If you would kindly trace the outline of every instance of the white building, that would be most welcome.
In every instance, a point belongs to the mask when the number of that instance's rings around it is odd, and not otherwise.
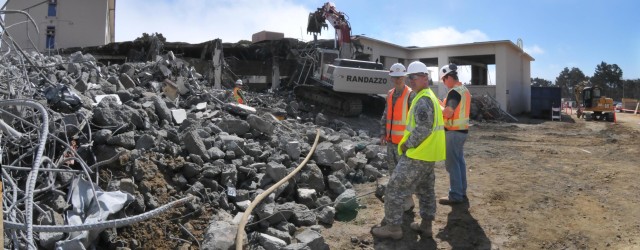
[[[31,21],[25,15],[17,13],[6,13],[4,19],[6,30],[17,44],[25,51],[36,50],[43,52],[47,50],[65,48],[104,45],[115,41],[115,0],[7,0],[5,10],[20,10],[29,14],[34,20],[39,32]],[[3,42],[8,41],[5,34]]]
[[[531,111],[531,91],[530,62],[535,60],[520,47],[508,40],[471,43],[429,47],[404,47],[364,36],[355,36],[353,40],[355,44],[359,44],[357,49],[364,53],[364,58],[356,58],[365,60],[378,61],[384,64],[386,70],[393,64],[399,62],[407,66],[410,62],[418,60],[433,68],[434,79],[438,79],[437,72],[441,67],[450,63],[465,66],[470,66],[471,76],[471,85],[466,85],[472,94],[477,96],[488,94],[497,100],[502,109],[512,114],[517,114]],[[435,81],[432,88],[440,98],[444,97],[447,91],[442,82]],[[496,85],[488,85],[488,70],[490,65],[495,66],[495,79],[491,79]]]

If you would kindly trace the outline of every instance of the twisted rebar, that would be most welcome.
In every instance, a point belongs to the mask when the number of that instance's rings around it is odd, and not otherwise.
[[[103,229],[110,228],[117,228],[130,225],[156,216],[176,206],[181,205],[195,198],[195,196],[189,195],[189,196],[166,204],[156,209],[135,216],[113,220],[79,225],[37,225],[33,226],[33,230],[37,232],[72,232]],[[23,224],[10,221],[4,221],[4,225],[6,228],[20,230],[25,230],[26,226]]]
[[[29,174],[26,186],[26,194],[27,198],[25,202],[25,221],[27,233],[27,240],[30,249],[36,249],[33,245],[33,195],[35,187],[37,175],[41,164],[41,158],[43,154],[48,133],[48,114],[46,109],[41,104],[31,100],[4,100],[0,102],[0,106],[18,105],[22,105],[36,109],[41,112],[42,118],[42,126],[40,132],[40,136],[38,140],[39,144],[36,153],[31,172]]]

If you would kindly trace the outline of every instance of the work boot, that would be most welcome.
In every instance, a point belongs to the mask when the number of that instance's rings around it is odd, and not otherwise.
[[[431,238],[432,236],[432,221],[430,220],[426,220],[422,219],[420,223],[418,222],[412,222],[410,226],[412,230],[419,232],[421,235],[421,237],[426,237]]]
[[[405,212],[412,211],[412,210],[414,207],[415,206],[414,201],[412,196],[408,196],[404,201],[403,208]]]
[[[400,225],[387,225],[379,227],[375,227],[371,229],[371,233],[374,237],[385,238],[390,238],[396,240],[400,239],[404,236],[403,235],[402,229]]]
[[[460,201],[452,200],[447,196],[446,196],[439,199],[438,202],[443,205],[454,205],[463,203],[465,201]]]

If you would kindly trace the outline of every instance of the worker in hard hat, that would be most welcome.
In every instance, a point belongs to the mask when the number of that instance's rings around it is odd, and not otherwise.
[[[449,90],[447,96],[443,102],[445,107],[443,113],[447,147],[445,164],[449,177],[450,186],[448,196],[439,199],[439,204],[452,205],[469,201],[466,194],[467,189],[466,166],[463,150],[464,144],[468,135],[471,96],[469,90],[459,81],[457,71],[458,67],[454,64],[450,64],[442,67],[440,71],[441,78],[444,84]]]
[[[392,174],[398,162],[399,157],[398,152],[398,145],[404,134],[406,118],[412,100],[415,94],[410,87],[405,84],[406,67],[400,63],[395,63],[390,68],[389,76],[395,87],[389,90],[386,99],[386,106],[380,122],[381,126],[381,145],[387,145],[387,159],[389,175]],[[409,211],[414,207],[413,196],[408,196],[403,205],[404,211]],[[385,188],[382,185],[378,188]]]
[[[442,114],[437,97],[429,87],[429,75],[426,65],[418,60],[410,64],[407,69],[407,75],[410,80],[412,88],[416,95],[411,103],[403,136],[398,145],[398,153],[400,157],[397,165],[389,180],[385,196],[385,219],[386,225],[372,228],[371,232],[374,237],[399,239],[403,237],[402,225],[403,204],[405,199],[415,193],[419,200],[419,214],[422,222],[412,222],[411,228],[420,233],[422,238],[432,238],[432,222],[435,218],[436,202],[434,187],[435,179],[434,167],[436,162],[445,160],[446,155],[444,125]]]
[[[235,86],[233,89],[233,96],[235,100],[236,100],[238,104],[245,104],[245,99],[243,91],[241,89],[243,86],[243,81],[240,79],[239,79],[235,82]]]

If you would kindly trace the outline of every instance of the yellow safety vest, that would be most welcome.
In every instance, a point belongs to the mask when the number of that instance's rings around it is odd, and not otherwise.
[[[445,128],[450,131],[457,130],[468,130],[469,124],[470,104],[471,96],[469,91],[464,85],[460,85],[450,90],[451,91],[457,91],[461,96],[460,102],[454,111],[454,115],[449,119],[445,118],[444,119]],[[445,98],[444,102],[446,106],[447,99]]]
[[[402,155],[401,145],[408,139],[411,133],[416,128],[415,115],[415,109],[417,101],[422,97],[427,97],[432,101],[434,109],[434,120],[431,134],[415,148],[409,148],[406,152],[408,158],[431,162],[441,161],[446,159],[446,146],[444,126],[442,111],[439,107],[439,103],[431,89],[427,88],[420,91],[413,100],[410,109],[406,124],[406,128],[404,132],[404,135],[399,145],[398,149],[399,155]]]

